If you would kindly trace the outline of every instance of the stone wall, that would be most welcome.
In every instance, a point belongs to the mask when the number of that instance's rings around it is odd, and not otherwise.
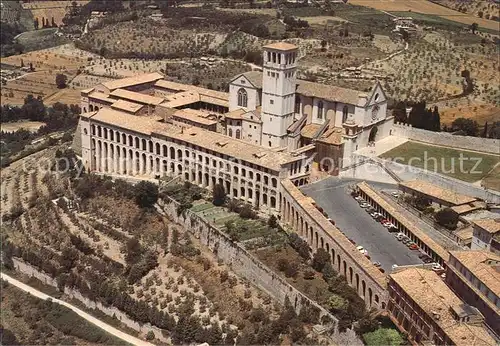
[[[303,306],[307,306],[317,309],[320,313],[320,317],[327,316],[337,325],[338,320],[325,309],[313,301],[289,284],[277,274],[266,266],[245,249],[230,239],[225,233],[209,224],[206,220],[189,210],[185,211],[185,215],[178,215],[177,210],[178,203],[171,199],[157,203],[163,211],[171,220],[182,225],[206,246],[221,260],[235,272],[248,280],[253,284],[266,292],[276,300],[283,304],[288,297],[298,314]]]
[[[72,299],[76,299],[89,309],[95,309],[100,311],[109,316],[114,316],[123,324],[132,329],[145,334],[150,331],[154,332],[156,339],[169,344],[170,339],[164,337],[161,329],[148,323],[144,324],[141,324],[129,318],[127,314],[112,306],[105,306],[99,302],[95,302],[83,296],[79,291],[65,287],[64,293]],[[36,268],[20,259],[12,258],[16,271],[37,279],[43,283],[57,288],[58,287],[56,279],[52,278],[47,274],[42,272]]]
[[[441,132],[436,132],[415,128],[410,125],[398,123],[394,123],[391,134],[400,137],[415,141],[436,145],[475,151],[480,151],[485,153],[500,154],[500,139],[491,139],[467,136],[453,135],[451,133]]]

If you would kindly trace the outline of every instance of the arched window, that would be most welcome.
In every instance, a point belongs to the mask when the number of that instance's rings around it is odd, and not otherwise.
[[[236,139],[240,139],[240,131],[238,128],[236,131]]]
[[[238,106],[243,107],[247,107],[247,100],[248,98],[246,90],[242,88],[241,87],[238,91]]]
[[[343,114],[342,119],[342,123],[343,123],[347,120],[348,114],[348,107],[346,104],[343,108],[342,113]]]
[[[230,128],[228,132],[228,136],[232,137],[232,129]]]
[[[323,119],[323,107],[324,109],[323,102],[321,101],[318,102],[317,111],[317,118],[319,119]]]

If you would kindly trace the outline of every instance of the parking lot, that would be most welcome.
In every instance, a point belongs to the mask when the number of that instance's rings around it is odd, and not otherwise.
[[[386,273],[390,272],[393,264],[404,265],[419,264],[423,263],[418,256],[421,253],[417,250],[411,250],[405,245],[394,237],[398,233],[390,233],[385,227],[370,216],[349,193],[349,186],[360,181],[349,179],[340,179],[335,177],[331,177],[316,183],[302,187],[302,191],[314,199],[317,205],[322,208],[335,223],[338,228],[350,239],[355,242],[356,246],[362,246],[366,251],[372,262],[379,262]],[[378,189],[391,190],[397,190],[397,185],[375,183],[371,185]]]

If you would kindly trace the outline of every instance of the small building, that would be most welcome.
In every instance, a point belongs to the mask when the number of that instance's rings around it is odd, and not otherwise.
[[[411,195],[415,197],[422,197],[427,199],[439,208],[446,207],[462,206],[477,201],[477,198],[461,194],[421,180],[414,180],[410,181],[399,183],[399,189],[403,192]]]
[[[497,345],[498,341],[483,322],[483,315],[474,307],[463,303],[459,298],[444,282],[436,272],[425,268],[409,267],[390,275],[388,289],[389,297],[388,308],[389,316],[401,331],[408,334],[408,337],[413,344],[455,345],[460,346],[483,345]]]
[[[495,248],[491,249],[491,244],[496,235],[500,235],[500,218],[496,219],[481,219],[473,221],[473,236],[471,246],[471,250],[486,250],[495,252]]]
[[[496,334],[500,334],[500,256],[488,251],[450,251],[450,259],[448,263],[446,274],[446,282],[453,290],[457,295],[467,303],[477,308],[484,315],[486,324],[493,329]]]

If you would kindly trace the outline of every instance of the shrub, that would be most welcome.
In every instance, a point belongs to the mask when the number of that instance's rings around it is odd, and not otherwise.
[[[437,223],[446,228],[452,230],[456,229],[458,221],[458,213],[457,213],[450,208],[446,208],[439,211],[435,214],[435,218]]]
[[[213,188],[213,199],[212,203],[216,206],[221,206],[225,203],[226,197],[226,193],[223,186],[219,184],[215,184]]]
[[[303,275],[304,279],[309,280],[315,279],[314,278],[315,274],[314,271],[310,270],[306,270]]]
[[[138,206],[142,208],[151,208],[157,202],[158,198],[158,186],[155,184],[148,181],[142,181],[134,186],[134,190],[135,200]]]
[[[306,241],[305,241],[299,237],[296,233],[291,233],[289,237],[289,242],[291,247],[295,249],[301,257],[305,259],[305,260],[309,260],[310,258],[310,248]]]
[[[330,262],[330,255],[323,248],[319,248],[313,257],[312,266],[316,271],[321,272],[325,266],[326,264]]]
[[[270,228],[277,228],[278,226],[278,221],[275,215],[271,215],[269,218],[267,223]]]

